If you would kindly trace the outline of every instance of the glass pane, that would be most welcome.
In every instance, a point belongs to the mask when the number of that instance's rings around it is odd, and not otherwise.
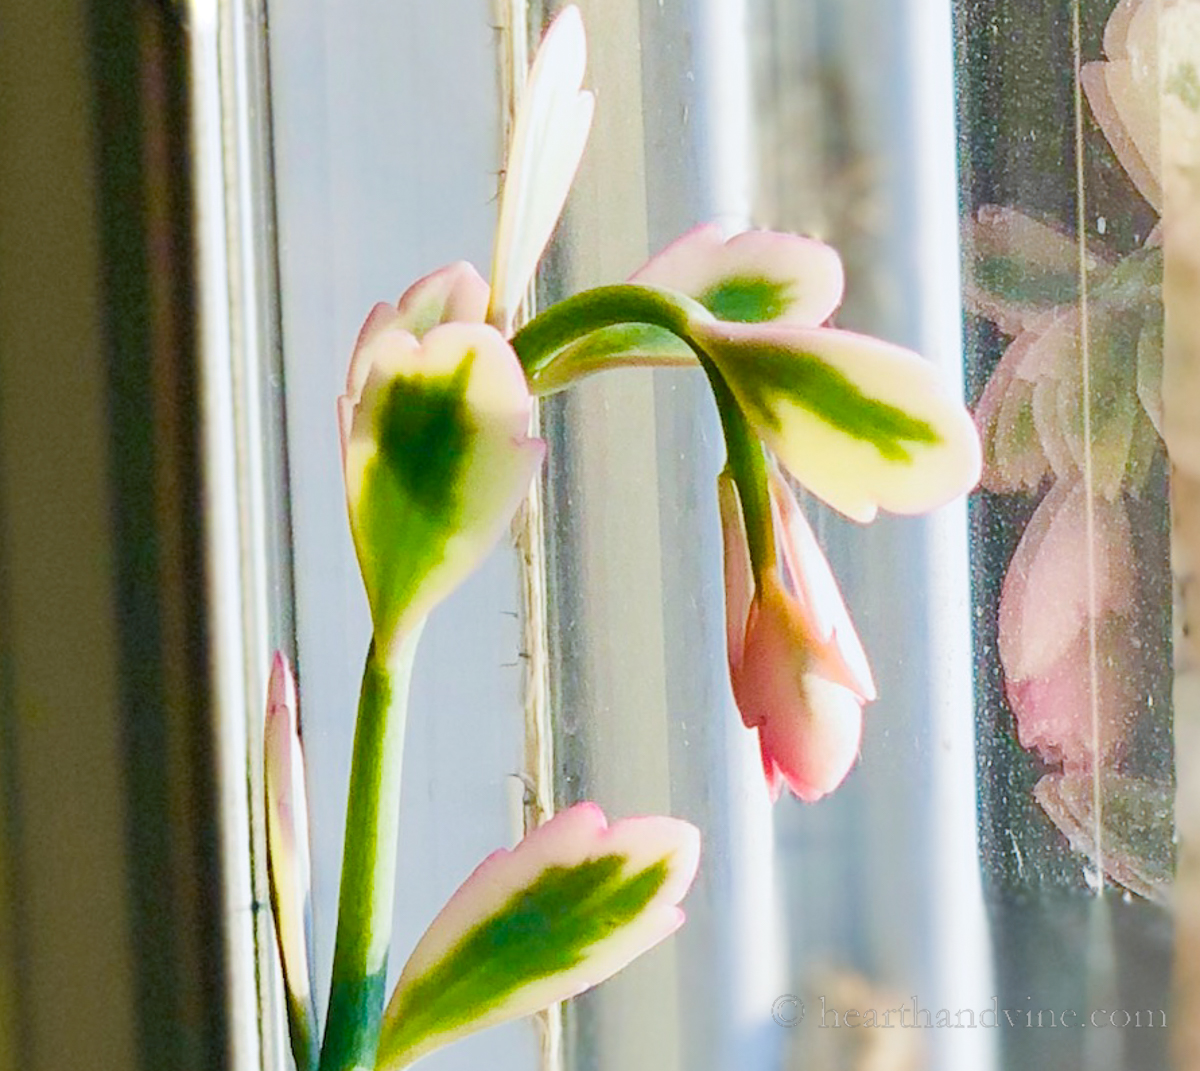
[[[590,149],[538,290],[543,301],[623,277],[688,226],[712,218],[816,234],[843,250],[849,293],[836,322],[921,350],[975,406],[988,451],[983,490],[927,519],[886,518],[864,529],[806,502],[871,656],[882,698],[869,708],[860,764],[831,800],[767,806],[757,758],[728,693],[715,481],[723,450],[704,380],[689,371],[621,371],[578,385],[542,408],[549,456],[543,485],[546,621],[518,618],[523,566],[508,547],[434,618],[422,647],[406,768],[396,949],[401,958],[457,881],[520,827],[520,772],[550,766],[556,805],[592,797],[616,814],[656,811],[694,819],[705,832],[705,864],[679,936],[568,1010],[566,1056],[569,1068],[1088,1068],[1164,1068],[1173,1025],[1200,996],[1200,889],[1172,897],[1200,875],[1189,855],[1200,819],[1194,803],[1190,631],[1196,420],[1194,246],[1198,24],[1194,2],[983,0],[752,0],[667,6],[655,0],[583,3],[597,113]],[[495,91],[499,47],[478,6],[464,1],[416,11],[379,0],[307,0],[273,9],[271,52],[299,663],[316,814],[318,977],[327,978],[351,723],[368,622],[344,519],[333,406],[362,316],[422,274],[458,257],[487,265],[502,122]],[[536,1066],[537,1034],[521,1024],[434,1055],[428,1066]],[[521,695],[528,656],[549,655],[550,750],[526,735],[531,701]],[[894,1015],[901,1029],[847,1030],[848,1010]],[[1146,1022],[1071,1028],[1099,1011]],[[553,12],[531,5],[529,41]]]
[[[467,259],[486,272],[494,224],[501,128],[497,98],[499,39],[483,7],[472,0],[430,5],[397,4],[392,0],[308,0],[271,5],[270,36],[282,322],[294,560],[296,657],[312,807],[317,993],[323,1006],[332,958],[349,765],[360,677],[371,625],[347,523],[336,414],[357,332],[375,302],[393,302],[414,280],[452,260]],[[423,635],[417,661],[405,750],[391,980],[448,896],[485,856],[519,837],[523,731],[518,558],[507,544],[433,617]],[[537,1056],[535,1030],[522,1021],[431,1054],[422,1064],[432,1070],[470,1067],[530,1068]]]
[[[782,983],[772,871],[770,818],[757,751],[731,703],[725,657],[723,584],[715,483],[723,452],[715,409],[700,370],[614,371],[581,382],[545,404],[551,670],[558,803],[594,798],[617,814],[670,813],[694,822],[704,833],[703,866],[687,902],[688,923],[671,940],[567,1008],[566,1066],[583,1070],[762,1068],[778,1035],[766,1015]],[[661,5],[648,1],[581,3],[589,37],[589,82],[598,99],[589,148],[539,296],[550,302],[586,287],[625,279],[654,253],[694,224],[716,218],[744,227],[748,210],[746,35],[738,4]]]
[[[1165,401],[1163,277],[1165,218],[1160,140],[1160,75],[1170,97],[1168,67],[1159,60],[1160,35],[1192,25],[1194,6],[1104,0],[1055,6],[993,0],[959,5],[963,189],[969,375],[988,463],[973,515],[980,750],[980,840],[1000,1007],[1070,1008],[1110,1029],[1007,1030],[1001,1037],[1004,1067],[1165,1068],[1174,922],[1170,911],[1176,838],[1173,707],[1182,693],[1173,673],[1172,584],[1171,496],[1180,491]]]
[[[804,1022],[779,1032],[784,1066],[992,1068],[995,1041],[989,1030],[911,1029],[943,1009],[983,1009],[994,992],[976,844],[975,754],[967,525],[962,502],[924,518],[886,517],[860,527],[809,501],[804,504],[834,567],[875,673],[880,699],[867,707],[860,763],[836,793],[812,806],[784,798],[775,806],[776,848],[788,950],[787,990],[807,1004]],[[765,224],[820,236],[840,248],[846,264],[847,289],[835,323],[910,346],[934,361],[952,384],[962,378],[954,156],[952,30],[948,4],[758,0],[752,4],[759,153],[758,214]],[[879,1024],[879,1030],[846,1028],[847,1011]]]

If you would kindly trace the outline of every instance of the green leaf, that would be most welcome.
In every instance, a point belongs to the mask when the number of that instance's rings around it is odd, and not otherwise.
[[[268,874],[276,937],[285,984],[291,1046],[298,1071],[316,1071],[318,1030],[313,977],[310,848],[303,755],[299,733],[296,688],[290,665],[282,653],[277,651],[272,662],[264,727],[264,776]]]
[[[372,616],[378,631],[389,636],[422,581],[440,561],[459,523],[461,471],[476,433],[465,403],[465,386],[475,354],[467,353],[458,369],[446,377],[397,378],[385,387],[376,412],[374,433],[379,449],[366,467],[359,506],[360,556],[365,586],[372,603]]]
[[[845,279],[840,258],[835,249],[818,240],[780,232],[753,229],[726,238],[719,224],[710,223],[694,227],[655,256],[631,278],[631,282],[668,288],[694,299],[720,321],[743,323],[786,323],[803,327],[815,327],[830,319],[841,300]]]

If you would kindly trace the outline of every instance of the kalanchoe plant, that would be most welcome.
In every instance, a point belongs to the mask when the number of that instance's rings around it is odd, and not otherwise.
[[[635,274],[632,283],[587,291],[551,307],[518,331],[512,342],[535,390],[555,391],[612,365],[699,365],[709,378],[726,442],[727,462],[720,489],[726,558],[728,649],[734,693],[746,727],[758,729],[767,783],[775,796],[785,782],[802,799],[815,800],[839,786],[857,758],[863,704],[875,697],[869,669],[829,568],[814,539],[802,537],[804,521],[775,460],[813,494],[855,521],[870,521],[881,507],[895,513],[919,513],[938,507],[975,486],[981,463],[978,435],[965,408],[921,356],[890,343],[828,326],[842,296],[843,270],[836,251],[815,240],[763,231],[744,232],[727,241],[709,224],[684,235]]]
[[[1164,860],[1171,855],[1170,823],[1140,824],[1139,836],[1127,836],[1125,817],[1169,800],[1172,784],[1146,742],[1165,736],[1171,709],[1155,691],[1155,667],[1164,663],[1165,630],[1148,608],[1153,571],[1148,503],[1163,471],[1164,257],[1161,223],[1122,238],[1102,231],[1081,241],[1070,229],[1076,220],[1039,219],[1014,206],[983,205],[965,228],[970,258],[966,294],[969,308],[1009,338],[974,409],[984,449],[983,487],[994,494],[1040,498],[1008,563],[999,599],[997,649],[1015,736],[1044,772],[1032,793],[1074,848],[1092,856],[1111,879],[1143,895],[1160,895]],[[1159,77],[1158,50],[1164,6],[1149,0],[1119,0],[1105,24],[1104,59],[1083,64],[1078,77],[1092,118],[1136,189],[1156,213],[1163,209],[1159,106],[1167,82]],[[1120,849],[1108,850],[1079,830],[1097,822]],[[1091,816],[1081,819],[1079,784],[1093,784]],[[1132,191],[1121,215],[1137,219]]]
[[[533,397],[608,368],[630,364],[700,366],[711,383],[729,454],[719,485],[725,544],[731,677],[744,723],[759,732],[768,784],[813,801],[838,787],[858,756],[863,704],[875,696],[870,670],[827,564],[775,459],[814,494],[856,521],[869,521],[879,508],[910,514],[934,508],[968,489],[978,477],[979,446],[971,419],[925,361],[905,349],[828,326],[844,286],[839,255],[820,241],[751,231],[728,239],[713,226],[698,227],[652,260],[629,283],[592,290],[558,303],[512,335],[515,313],[560,212],[586,141],[594,101],[581,87],[586,54],[580,13],[567,7],[545,34],[517,118],[502,197],[490,285],[467,263],[450,264],[413,284],[395,306],[376,305],[360,332],[338,412],[350,525],[373,621],[355,733],[332,979],[321,1049],[309,954],[303,784],[293,683],[282,658],[273,671],[266,740],[272,893],[288,992],[293,1051],[301,1071],[400,1067],[472,1030],[543,1008],[602,980],[679,927],[679,904],[697,869],[699,834],[676,818],[650,817],[608,824],[595,804],[578,804],[486,861],[453,897],[413,952],[384,1011],[408,683],[419,636],[428,614],[474,569],[497,541],[540,466],[545,445],[528,435]]]

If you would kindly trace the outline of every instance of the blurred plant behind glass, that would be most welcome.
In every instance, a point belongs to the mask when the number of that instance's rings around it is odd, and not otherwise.
[[[988,468],[971,510],[979,860],[999,1005],[1168,1009],[1173,921],[1165,909],[1174,865],[1170,526],[1167,459],[1159,434],[1158,390],[1162,356],[1162,250],[1151,236],[1163,207],[1117,137],[1094,87],[1077,78],[1072,6],[1026,0],[973,0],[955,4],[960,203],[964,242],[966,393],[985,432]],[[918,331],[910,273],[917,269],[905,143],[915,105],[902,90],[905,40],[920,6],[759,2],[756,74],[761,111],[759,221],[817,234],[842,248],[853,284],[840,324],[900,338]],[[917,840],[924,789],[897,796],[905,772],[875,773],[876,790],[892,794],[889,810],[847,794],[819,814],[777,814],[781,852],[796,843],[808,861],[803,875],[789,865],[786,883],[796,971],[821,950],[836,984],[885,1001],[936,943],[920,906],[935,893],[916,876],[936,848]],[[1110,1033],[1102,1055],[1081,1034],[1002,1031],[1000,1066],[1157,1068],[1166,1065],[1167,1031]],[[821,528],[872,656],[914,661],[913,640],[890,637],[877,596],[896,581],[838,561],[840,548],[862,561],[870,536],[826,519]],[[918,771],[933,765],[927,726],[909,709],[920,686],[889,710],[883,703],[901,694],[906,671],[894,667],[864,741],[864,767],[902,761]],[[1121,58],[1103,46],[1114,0],[1080,0],[1078,48],[1082,65]],[[878,860],[846,866],[819,846],[831,839],[847,854],[896,852],[886,895],[871,887]],[[889,911],[911,919],[910,933],[880,937],[878,917]],[[1086,233],[1087,304],[1080,314],[1080,197]],[[838,901],[823,899],[816,867],[837,871]],[[930,1055],[895,1052],[888,1067],[926,1066]],[[891,844],[873,844],[863,822],[892,831]],[[1097,868],[1106,874],[1108,895],[1096,900]],[[856,826],[834,809],[858,806]],[[913,632],[920,632],[922,610],[911,609]],[[1091,380],[1084,405],[1083,353]],[[814,938],[814,913],[827,931]]]
[[[1117,56],[1119,35],[1104,33],[1114,7],[1108,0],[1078,5],[1081,78],[1077,73],[1071,8],[993,0],[959,6],[959,61],[968,373],[989,463],[973,516],[976,596],[981,853],[989,894],[1000,993],[1075,1006],[1168,1008],[1172,920],[1165,910],[1174,864],[1170,559],[1167,464],[1157,432],[1162,351],[1161,254],[1153,234],[1159,207],[1144,198],[1112,131],[1086,65]],[[1084,1037],[1005,1035],[1005,1064],[1165,1067],[1167,1034],[1141,1031],[1109,1037],[1103,1065]],[[1106,879],[1111,893],[1100,901],[1091,894]],[[1114,24],[1140,5],[1123,4]]]

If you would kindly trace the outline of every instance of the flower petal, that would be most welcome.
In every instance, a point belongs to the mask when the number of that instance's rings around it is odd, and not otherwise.
[[[539,1010],[601,982],[673,932],[684,920],[678,904],[694,879],[699,857],[699,833],[690,824],[667,817],[633,818],[608,825],[599,807],[585,802],[565,811],[525,838],[514,850],[493,852],[457,891],[422,938],[405,967],[384,1015],[377,1068],[401,1069],[428,1052],[465,1034]]]
[[[864,701],[873,701],[877,695],[868,659],[849,615],[836,580],[809,524],[777,466],[772,465],[770,471],[770,491],[785,565],[795,590],[797,606],[818,648],[822,675],[850,689]]]
[[[1109,61],[1084,64],[1080,74],[1080,80],[1096,120],[1120,162],[1140,192],[1152,206],[1161,211],[1163,204],[1159,109],[1160,87],[1158,68],[1158,4],[1152,0],[1121,0],[1110,17],[1104,34],[1104,48]]]
[[[1139,704],[1136,669],[1139,654],[1129,618],[1108,618],[1098,630],[1097,674],[1093,680],[1087,633],[1080,632],[1053,663],[1047,664],[1039,674],[1022,680],[1006,679],[1006,694],[1016,722],[1019,743],[1027,749],[1036,750],[1044,762],[1062,763],[1066,770],[1091,770],[1098,762],[1102,767],[1110,765],[1131,729]],[[1098,734],[1093,732],[1093,687],[1096,710]]]
[[[659,253],[632,277],[631,282],[675,289],[695,299],[720,320],[747,323],[772,323],[815,327],[827,321],[843,299],[844,275],[840,256],[833,248],[818,240],[777,232],[751,229],[725,240],[719,224],[711,223],[693,228]]]
[[[822,676],[807,626],[793,599],[768,575],[751,610],[741,668],[733,677],[734,694],[745,725],[758,729],[769,787],[773,787],[773,769],[783,778],[794,793],[805,801],[814,801],[833,791],[845,778],[857,759],[862,731],[862,699],[851,690]]]
[[[291,1042],[298,1069],[305,1071],[316,1066],[318,1035],[312,971],[312,931],[310,847],[303,757],[299,737],[295,683],[286,658],[277,651],[272,664],[264,728],[265,789],[267,828],[267,855],[272,905],[287,997]]]
[[[545,444],[527,437],[531,400],[516,355],[496,330],[484,324],[442,324],[419,340],[393,323],[371,332],[352,363],[366,372],[359,394],[342,399],[343,426],[348,428],[344,460],[351,527],[371,608],[376,641],[385,649],[464,579],[498,540],[541,462]]]
[[[809,491],[854,520],[871,521],[879,507],[898,513],[921,513],[941,505],[971,489],[979,479],[981,458],[978,434],[963,404],[947,390],[933,365],[909,350],[869,337],[836,330],[693,321],[692,330],[720,370],[750,422],[786,468]]]
[[[533,63],[514,127],[502,193],[492,270],[492,297],[487,319],[506,335],[511,334],[512,318],[530,282],[539,259],[557,223],[586,144],[594,107],[593,94],[580,89],[586,64],[586,43],[581,13],[574,5],[564,8],[547,31]]]
[[[1082,482],[1058,480],[1048,492],[1031,519],[1009,565],[1002,588],[998,617],[999,649],[1006,676],[1013,682],[1047,675],[1085,629],[1090,605],[1102,616],[1131,614],[1135,598],[1136,569],[1131,532],[1123,504],[1095,496],[1091,503],[1092,560],[1087,553],[1089,532],[1087,491]]]
[[[790,790],[802,801],[814,802],[830,794],[841,785],[858,759],[863,725],[862,701],[851,690],[813,675],[806,682],[808,708],[804,712],[795,707],[783,709],[759,729],[763,753],[769,755]]]
[[[463,260],[446,266],[417,281],[399,298],[397,325],[420,339],[432,328],[444,322],[481,323],[485,321],[490,292],[488,285],[472,265]]]
[[[745,633],[754,591],[754,586],[746,528],[739,495],[735,481],[728,471],[723,471],[718,478],[718,502],[722,529],[728,659],[732,675],[738,673],[742,661]]]

